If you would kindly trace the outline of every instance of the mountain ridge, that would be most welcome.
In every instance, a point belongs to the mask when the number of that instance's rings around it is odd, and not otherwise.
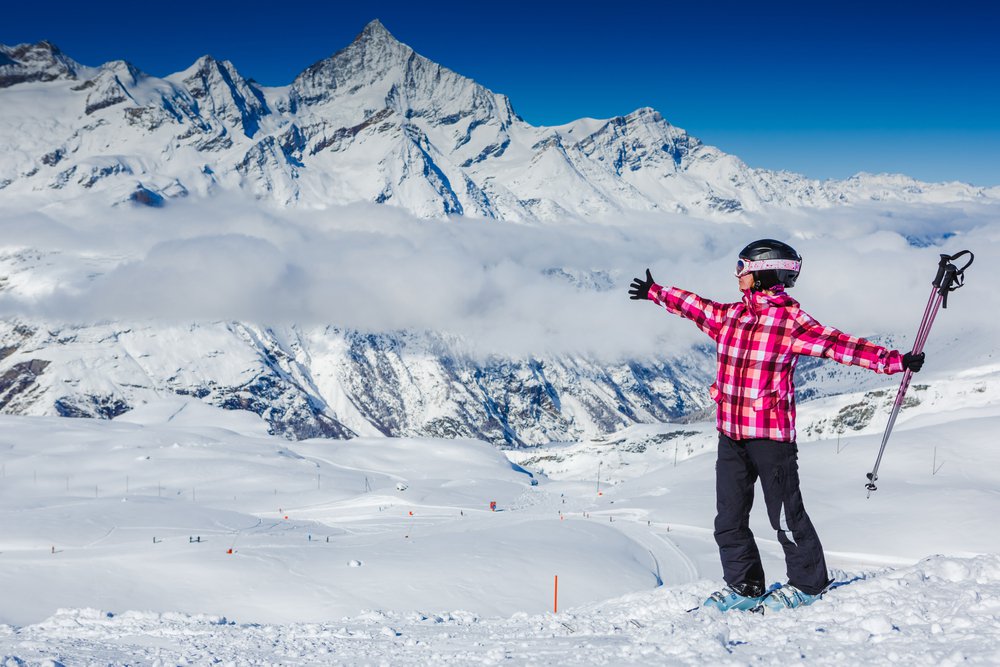
[[[279,206],[318,208],[364,201],[397,206],[426,219],[457,215],[516,221],[540,221],[622,214],[629,211],[663,211],[727,217],[768,208],[825,207],[870,200],[951,201],[997,196],[993,190],[958,183],[928,184],[900,175],[860,175],[841,181],[818,181],[785,171],[755,169],[669,123],[659,111],[646,107],[607,120],[582,119],[556,127],[531,126],[517,114],[510,99],[426,58],[398,40],[376,18],[348,45],[306,68],[285,87],[264,87],[243,76],[231,62],[203,55],[186,69],[163,77],[153,77],[121,59],[91,69],[78,64],[49,42],[0,48],[0,94],[8,99],[0,116],[0,138],[8,139],[19,159],[0,164],[0,197],[67,199],[100,195],[109,204],[139,199],[167,203],[174,197],[235,190]]]

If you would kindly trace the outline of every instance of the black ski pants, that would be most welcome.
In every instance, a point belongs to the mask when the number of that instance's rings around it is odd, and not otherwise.
[[[720,551],[725,581],[729,584],[766,587],[765,577],[758,549],[749,526],[749,518],[754,498],[755,484],[759,477],[770,522],[784,551],[787,569],[788,583],[808,594],[818,594],[828,585],[829,579],[822,546],[804,507],[799,487],[796,443],[760,439],[733,440],[720,432],[716,470],[717,512],[714,535]]]

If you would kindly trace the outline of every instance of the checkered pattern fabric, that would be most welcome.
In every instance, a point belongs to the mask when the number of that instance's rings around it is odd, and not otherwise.
[[[746,291],[741,302],[722,304],[680,289],[652,284],[647,297],[672,313],[690,319],[716,342],[718,367],[716,381],[709,390],[717,405],[717,429],[734,440],[765,439],[792,442],[796,440],[793,374],[799,355],[826,357],[844,364],[861,366],[879,373],[892,374],[903,370],[902,354],[819,323],[801,309],[798,303],[778,286],[773,293]]]

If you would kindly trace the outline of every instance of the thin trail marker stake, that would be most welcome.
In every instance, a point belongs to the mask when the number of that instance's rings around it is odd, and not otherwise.
[[[947,294],[956,290],[964,284],[964,272],[974,260],[974,254],[968,250],[964,250],[954,255],[941,254],[937,273],[932,283],[932,287],[912,350],[913,355],[919,355],[922,351],[939,308],[947,308]],[[899,389],[885,430],[879,451],[872,471],[867,474],[867,497],[870,498],[872,492],[877,490],[875,483],[878,478],[878,470],[885,448],[902,405],[912,376],[912,371],[906,369],[903,374]],[[965,255],[969,256],[968,262],[959,269],[953,261]]]
[[[934,452],[933,473],[931,474],[935,475],[937,474],[943,466],[945,461],[942,461],[942,462],[941,466],[937,466],[936,461],[936,455],[937,447],[935,447]]]
[[[553,613],[556,614],[558,613],[558,575],[554,575],[554,604]]]

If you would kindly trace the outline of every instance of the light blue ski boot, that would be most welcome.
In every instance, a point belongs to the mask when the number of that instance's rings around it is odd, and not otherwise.
[[[707,608],[714,608],[724,612],[733,609],[742,610],[751,610],[760,605],[766,596],[761,587],[744,584],[739,585],[728,585],[721,590],[714,593],[705,600],[703,606]]]
[[[820,599],[826,591],[813,595],[808,594],[789,584],[785,585],[775,589],[762,598],[758,607],[752,611],[763,613],[765,611],[776,611],[810,605]]]

